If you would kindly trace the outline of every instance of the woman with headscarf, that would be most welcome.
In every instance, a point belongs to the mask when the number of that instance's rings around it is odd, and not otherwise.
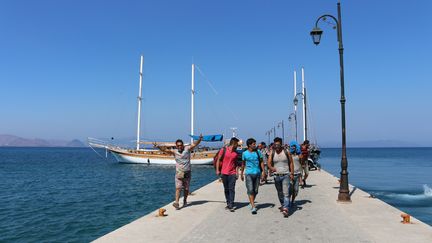
[[[291,141],[290,144],[290,152],[293,163],[294,169],[294,173],[293,171],[294,177],[292,181],[291,179],[290,192],[290,206],[293,206],[294,202],[295,199],[298,194],[299,188],[299,181],[301,177],[301,169],[302,171],[301,162],[302,156],[300,146],[296,141]]]

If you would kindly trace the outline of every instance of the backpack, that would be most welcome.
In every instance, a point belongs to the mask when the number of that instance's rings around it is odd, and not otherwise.
[[[214,156],[213,161],[213,165],[214,169],[216,169],[217,163],[217,161],[219,157],[220,149],[217,154]],[[223,147],[222,150],[223,150],[220,160],[221,162],[223,161],[226,150],[226,147]],[[219,169],[220,171],[222,167],[222,162],[221,164],[220,162]]]

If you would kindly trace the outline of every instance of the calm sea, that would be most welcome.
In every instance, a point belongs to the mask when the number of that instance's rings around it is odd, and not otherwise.
[[[0,148],[0,242],[88,242],[116,229],[172,201],[174,197],[173,183],[174,167],[168,167],[126,164],[117,164],[110,155],[107,161],[88,148]],[[427,223],[432,225],[432,175],[432,148],[408,148],[362,149],[348,149],[349,173],[349,182]],[[323,168],[333,174],[338,175],[340,171],[340,149],[323,149],[321,161]],[[192,186],[193,191],[216,179],[212,167],[194,167]]]

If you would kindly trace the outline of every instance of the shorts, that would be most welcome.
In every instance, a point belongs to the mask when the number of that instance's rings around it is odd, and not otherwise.
[[[304,160],[302,164],[301,165],[301,169],[300,167],[301,173],[304,177],[305,176],[309,175],[309,164],[308,166],[309,161],[307,159],[305,162]]]
[[[186,171],[188,172],[184,172],[184,174],[183,178],[179,178],[176,173],[175,178],[175,185],[176,189],[182,189],[182,188],[187,191],[189,191],[190,184],[191,178],[191,171]]]
[[[258,194],[258,190],[260,183],[260,174],[246,174],[246,179],[245,181],[248,195],[256,195]]]

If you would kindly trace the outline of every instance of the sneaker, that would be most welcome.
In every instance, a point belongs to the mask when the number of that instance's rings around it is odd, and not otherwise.
[[[229,211],[231,212],[235,212],[235,209],[233,207],[229,207]]]
[[[257,207],[256,209],[255,207],[251,209],[251,213],[254,215],[257,214]]]
[[[175,209],[178,210],[180,209],[179,204],[180,203],[175,202],[172,204]]]

